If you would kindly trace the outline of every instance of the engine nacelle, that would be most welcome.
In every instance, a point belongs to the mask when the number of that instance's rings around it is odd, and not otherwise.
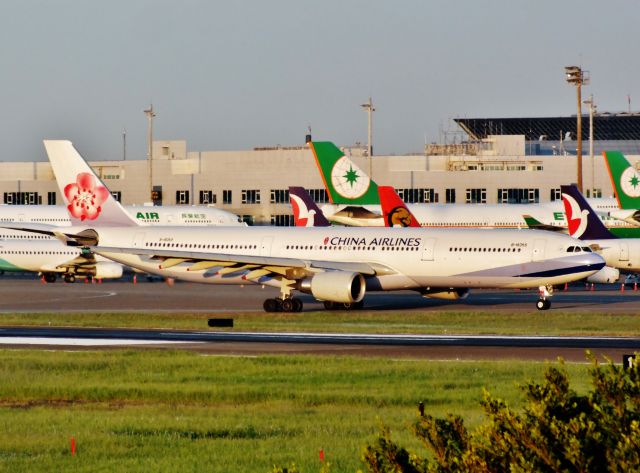
[[[600,270],[587,278],[587,281],[591,283],[613,283],[617,281],[620,276],[620,271],[616,268],[605,266]]]
[[[465,299],[469,293],[469,288],[450,288],[444,290],[440,288],[436,288],[434,289],[427,289],[421,291],[422,296],[436,299],[451,300]]]
[[[87,271],[87,274],[98,279],[105,279],[118,278],[122,277],[123,273],[123,267],[121,264],[113,262],[97,262],[94,268]],[[79,270],[77,274],[82,274]]]
[[[302,281],[298,288],[301,292],[311,293],[316,299],[342,303],[350,303],[359,302],[363,299],[366,289],[366,284],[364,278],[360,273],[341,271],[328,271],[319,273]]]

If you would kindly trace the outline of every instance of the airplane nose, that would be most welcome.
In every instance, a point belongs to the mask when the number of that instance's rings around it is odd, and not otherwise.
[[[582,264],[589,266],[597,270],[603,268],[606,264],[605,260],[599,254],[593,253],[587,253],[581,257],[582,259]]]

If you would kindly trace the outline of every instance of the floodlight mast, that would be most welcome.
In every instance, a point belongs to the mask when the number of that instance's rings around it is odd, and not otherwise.
[[[376,110],[373,106],[372,99],[370,96],[367,103],[361,104],[362,108],[367,111],[368,115],[368,138],[367,151],[369,162],[369,175],[372,179],[372,158],[373,154],[372,135],[372,113]]]
[[[577,91],[577,137],[577,186],[581,193],[583,191],[582,180],[582,112],[581,87],[588,84],[589,80],[588,72],[583,70],[578,66],[567,66],[565,69],[566,79],[569,84],[575,86]]]
[[[149,168],[149,192],[148,194],[151,202],[154,202],[153,195],[153,156],[152,151],[153,129],[153,119],[156,115],[153,110],[153,105],[151,104],[149,108],[143,111],[147,117],[148,121],[148,148],[147,157]]]

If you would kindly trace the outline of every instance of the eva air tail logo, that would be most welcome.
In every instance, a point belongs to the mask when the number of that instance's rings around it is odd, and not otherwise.
[[[620,186],[622,190],[627,196],[632,197],[640,197],[640,176],[634,167],[630,166],[621,174],[620,181]]]
[[[331,172],[331,181],[334,188],[339,195],[345,198],[354,199],[360,197],[366,193],[370,185],[370,178],[357,166],[349,159],[343,155],[334,165]]]

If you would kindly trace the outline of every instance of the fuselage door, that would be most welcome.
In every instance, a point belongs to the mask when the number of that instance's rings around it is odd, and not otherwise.
[[[435,244],[436,240],[435,238],[426,238],[423,245],[421,260],[426,261],[433,261],[434,259]]]
[[[261,241],[260,252],[260,256],[270,256],[271,254],[271,248],[273,240],[273,237],[263,237]]]
[[[542,239],[536,239],[535,241],[534,239],[534,244],[532,256],[532,261],[541,261],[543,260],[545,256],[545,252],[546,240]]]
[[[621,241],[620,244],[620,261],[627,261],[629,260],[629,256],[628,243]]]
[[[145,234],[141,232],[136,234],[134,237],[133,246],[137,248],[140,248],[144,246],[144,240]]]

